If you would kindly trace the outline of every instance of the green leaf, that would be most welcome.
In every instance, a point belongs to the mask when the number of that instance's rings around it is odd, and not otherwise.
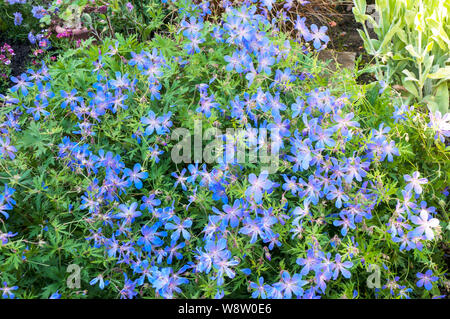
[[[358,22],[363,23],[367,20],[368,16],[368,15],[364,14],[366,13],[366,1],[364,0],[354,0],[354,2],[355,6],[353,7],[352,12],[354,13],[355,19]]]
[[[86,13],[84,13],[81,18],[82,18],[82,21],[86,24],[90,26],[92,26],[92,19],[90,15]]]
[[[372,51],[369,41],[371,41],[371,39],[368,39],[366,35],[362,30],[359,29],[357,30],[364,43],[364,47],[366,50],[370,55],[374,55],[376,53]]]
[[[403,86],[405,87],[407,91],[415,97],[419,97],[419,94],[417,89],[413,82],[404,80],[403,82]]]
[[[448,84],[447,82],[443,82],[437,87],[436,91],[435,100],[438,106],[438,110],[443,114],[447,113],[449,110],[449,93]]]
[[[403,80],[407,81],[410,81],[419,82],[419,81],[413,73],[408,70],[406,70],[406,69],[401,72],[404,73],[407,77]]]
[[[364,14],[366,13],[366,9],[367,5],[366,0],[354,0],[354,2],[355,6],[360,13]]]
[[[420,56],[415,49],[411,44],[410,44],[405,47],[405,48],[411,55],[412,56],[416,58],[420,58]]]
[[[407,44],[409,43],[406,32],[402,29],[399,29],[396,34],[399,39],[404,43]]]
[[[50,25],[51,21],[51,19],[50,15],[46,15],[40,19],[41,24],[42,23],[45,23],[46,25]]]
[[[395,25],[391,26],[389,30],[386,35],[385,35],[381,44],[378,50],[378,52],[380,52],[384,51],[384,50],[389,42],[390,42],[392,38],[397,32],[400,28],[400,22],[397,22]]]
[[[450,66],[445,66],[447,67],[441,68],[434,73],[428,75],[428,78],[435,79],[450,79]]]

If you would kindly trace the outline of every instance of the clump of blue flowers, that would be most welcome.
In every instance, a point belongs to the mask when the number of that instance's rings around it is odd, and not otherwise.
[[[308,24],[300,15],[292,22],[270,17],[289,9],[289,0],[280,10],[274,1],[221,2],[225,13],[218,19],[212,19],[209,1],[184,6],[171,0],[162,6],[178,9],[179,20],[172,35],[157,35],[151,42],[139,43],[133,38],[106,39],[103,43],[71,50],[50,66],[43,64],[16,77],[6,95],[1,95],[0,132],[0,180],[6,183],[0,197],[0,254],[5,260],[3,298],[28,295],[55,298],[100,297],[131,298],[145,297],[160,298],[325,298],[404,298],[441,296],[447,270],[437,247],[444,244],[448,222],[446,192],[450,129],[449,114],[423,114],[413,107],[397,103],[386,88],[381,95],[377,83],[361,88],[349,80],[348,85],[325,85],[321,72],[313,67],[314,55],[328,44],[327,27]],[[25,269],[35,275],[34,262],[57,268],[67,263],[83,266],[82,284],[87,293],[75,293],[61,284],[29,284],[33,279],[19,276]],[[213,163],[195,159],[175,163],[172,155],[179,151],[175,131],[180,128],[215,139],[218,150]],[[262,161],[238,160],[239,147],[243,145],[255,152],[267,151],[275,155],[276,171],[270,171]],[[379,269],[380,286],[375,289],[366,284],[373,268]],[[291,36],[280,31],[280,23],[291,23],[297,33]],[[20,265],[5,253],[14,248],[20,256]],[[241,135],[224,134],[226,128],[240,129]],[[34,8],[34,15],[46,15],[44,8]],[[269,144],[259,132],[267,132]]]

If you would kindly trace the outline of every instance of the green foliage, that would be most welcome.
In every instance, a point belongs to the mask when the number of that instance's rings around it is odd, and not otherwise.
[[[52,116],[44,122],[30,122],[24,117],[21,123],[25,128],[14,138],[20,153],[19,158],[0,173],[0,181],[20,190],[15,198],[19,205],[14,211],[15,218],[8,221],[8,227],[19,232],[21,239],[12,241],[1,248],[2,279],[14,282],[19,278],[21,287],[29,287],[23,298],[46,298],[57,290],[66,298],[103,297],[116,298],[122,272],[111,258],[105,258],[103,249],[93,247],[83,239],[90,235],[86,211],[79,209],[79,198],[94,177],[77,174],[69,169],[57,156],[57,146],[62,136],[71,134],[72,127],[66,120],[67,113],[54,102]],[[324,67],[314,64],[313,57],[292,53],[290,63],[298,65],[296,71],[309,71],[315,76],[311,79],[303,81],[302,86],[290,86],[285,93],[287,100],[293,102],[295,96],[301,96],[317,87],[326,86],[336,95],[346,94],[351,102],[348,108],[356,113],[364,132],[386,121],[391,127],[390,138],[397,140],[401,156],[395,159],[395,163],[381,164],[371,174],[379,180],[380,203],[372,222],[358,232],[358,247],[348,238],[337,246],[340,253],[370,263],[387,266],[389,270],[383,273],[382,281],[392,280],[401,269],[409,269],[411,263],[424,264],[437,258],[438,251],[432,244],[411,260],[406,253],[398,252],[398,245],[390,241],[385,225],[403,186],[402,176],[416,169],[431,178],[426,199],[444,212],[449,210],[440,192],[450,181],[450,149],[433,140],[433,132],[428,129],[425,116],[419,113],[409,116],[403,123],[395,124],[391,118],[391,96],[386,93],[379,96],[377,83],[362,87],[357,85],[351,72],[341,71],[326,78],[319,77]],[[226,65],[221,58],[229,49],[222,47],[190,57],[190,63],[182,69],[176,64],[168,61],[170,68],[161,80],[164,84],[161,101],[149,101],[145,87],[137,87],[128,109],[103,118],[93,145],[96,149],[105,148],[121,155],[128,165],[142,161],[149,173],[148,188],[159,191],[166,204],[182,198],[182,194],[174,192],[172,184],[166,177],[176,167],[163,160],[158,166],[148,160],[147,140],[141,146],[129,136],[139,127],[138,119],[149,110],[175,110],[179,115],[176,125],[193,129],[193,119],[201,117],[193,111],[198,98],[196,85],[213,76],[219,77],[211,86],[218,101],[225,101],[243,89],[241,77],[231,76],[223,70]],[[134,69],[120,64],[119,56],[128,56],[131,51],[139,52],[143,49],[161,48],[163,52],[187,58],[184,52],[177,49],[181,36],[175,34],[174,39],[158,36],[148,43],[140,43],[133,37],[127,38],[118,35],[117,40],[107,39],[99,47],[92,45],[66,51],[50,69],[53,91],[64,89],[69,85],[84,93],[98,78],[90,69],[92,64],[99,59],[99,52],[105,52],[118,40],[118,57],[103,56],[104,71],[113,74],[119,70],[140,78],[140,74]],[[245,267],[251,267],[257,276],[270,273],[268,280],[274,280],[281,270],[291,268],[290,256],[303,256],[311,243],[317,242],[328,248],[333,234],[326,233],[320,222],[306,227],[301,239],[290,240],[289,230],[281,227],[276,229],[286,249],[273,252],[270,262],[260,263],[266,254],[243,238],[233,235],[234,243],[233,254],[241,258],[247,254]],[[373,297],[373,291],[356,285],[356,281],[365,282],[368,273],[365,264],[359,263],[351,282],[340,280],[330,283],[326,298],[350,297],[355,289],[363,297]],[[215,282],[203,275],[197,275],[198,284],[191,284],[184,289],[183,296],[212,298],[216,292]],[[211,207],[217,205],[203,189],[198,195],[199,200],[188,215],[200,225],[204,224]],[[82,290],[73,290],[64,286],[68,276],[66,266],[73,263],[82,266]],[[246,297],[246,280],[239,276],[228,285],[227,292],[236,297]],[[88,285],[89,281],[100,273],[112,281],[111,288],[103,290]],[[320,205],[312,209],[312,220],[327,220],[331,206]],[[242,197],[248,185],[248,181],[239,181],[226,190],[231,196]],[[271,82],[261,77],[248,91],[255,92],[258,87],[265,87]],[[280,212],[287,199],[271,201],[270,206]],[[204,123],[205,128],[214,126],[218,116],[214,115]],[[400,276],[410,286],[415,285],[406,272]],[[133,192],[122,198],[126,201],[142,194]],[[245,163],[245,171],[257,171],[257,167]],[[349,146],[349,152],[358,151],[359,145]],[[195,237],[190,244],[193,249],[200,239]],[[293,45],[292,52],[299,52],[300,48]],[[170,141],[165,149],[170,153]],[[366,236],[371,231],[377,236]],[[440,292],[433,289],[434,296]],[[291,201],[296,199],[286,195]]]
[[[363,31],[358,30],[364,42],[364,46],[369,54],[375,57],[377,64],[379,80],[383,79],[389,83],[402,85],[408,92],[406,103],[415,102],[426,104],[432,112],[439,110],[443,115],[449,111],[450,52],[450,20],[449,16],[450,2],[445,0],[406,0],[402,1],[390,0],[376,0],[375,5],[379,17],[378,21],[371,16],[366,14],[366,0],[354,0],[355,7],[353,9],[356,21],[363,24]],[[378,39],[371,39],[366,24],[369,22],[373,27]]]
[[[0,123],[9,123],[1,127],[0,137],[9,137],[17,150],[15,159],[5,156],[0,159],[0,185],[6,184],[15,189],[14,198],[16,204],[7,220],[1,216],[0,232],[10,231],[18,234],[0,246],[0,280],[20,287],[16,294],[19,298],[47,298],[57,291],[65,298],[118,298],[124,286],[124,273],[131,277],[131,265],[115,256],[109,256],[104,242],[99,244],[87,239],[97,230],[105,240],[115,235],[123,248],[138,241],[142,225],[153,225],[158,218],[155,211],[147,210],[133,223],[121,225],[111,218],[118,205],[141,201],[143,196],[154,195],[161,200],[161,208],[168,209],[181,218],[193,220],[190,240],[183,240],[185,261],[174,260],[170,265],[177,271],[188,261],[198,262],[194,252],[203,246],[204,229],[213,213],[212,207],[222,207],[222,201],[212,198],[212,189],[190,185],[183,191],[176,187],[171,173],[182,170],[187,164],[175,164],[170,155],[176,142],[167,134],[142,136],[142,118],[152,111],[159,115],[172,112],[173,127],[194,130],[194,121],[202,121],[203,130],[214,128],[241,128],[252,121],[247,117],[222,116],[234,98],[245,99],[261,90],[280,95],[280,100],[288,106],[282,115],[289,123],[291,131],[307,132],[308,116],[331,123],[334,115],[349,115],[360,124],[351,127],[351,138],[338,137],[337,147],[326,147],[317,154],[341,159],[353,156],[368,157],[370,147],[376,149],[374,133],[382,123],[391,128],[380,135],[397,147],[400,154],[391,161],[382,160],[376,150],[367,170],[367,186],[354,183],[343,185],[346,194],[360,192],[361,198],[353,198],[364,210],[370,198],[361,195],[368,191],[377,198],[369,217],[344,236],[333,223],[341,210],[323,196],[300,223],[301,232],[292,234],[292,221],[274,224],[273,232],[279,235],[281,246],[270,249],[259,239],[253,243],[236,228],[227,229],[225,238],[233,260],[239,260],[235,278],[228,277],[221,287],[227,297],[242,298],[249,296],[249,284],[263,275],[269,285],[278,281],[283,270],[299,273],[302,267],[295,261],[314,246],[322,251],[352,262],[351,278],[341,277],[328,281],[322,296],[326,298],[353,298],[356,290],[358,298],[402,298],[399,287],[392,293],[387,289],[374,290],[365,284],[370,274],[369,264],[381,268],[381,285],[399,280],[399,284],[413,290],[405,295],[423,298],[443,295],[447,267],[443,249],[448,245],[450,234],[448,210],[450,205],[444,193],[450,182],[450,146],[435,136],[447,130],[445,121],[437,128],[430,124],[428,116],[414,109],[393,115],[392,109],[400,104],[389,88],[380,94],[380,84],[358,85],[352,72],[345,69],[331,74],[311,53],[305,53],[301,44],[281,32],[270,34],[270,42],[287,56],[273,64],[273,71],[289,69],[297,79],[276,83],[274,74],[258,73],[250,85],[242,74],[226,70],[228,64],[223,57],[233,55],[235,48],[227,43],[219,43],[211,37],[213,24],[206,20],[202,32],[205,41],[196,53],[188,54],[184,48],[190,41],[172,25],[167,25],[164,19],[175,7],[161,8],[153,4],[140,3],[149,10],[137,12],[128,26],[125,22],[128,13],[119,13],[124,7],[123,1],[111,1],[103,22],[93,16],[92,23],[105,26],[99,41],[88,40],[61,53],[56,62],[48,63],[49,83],[55,95],[46,107],[49,115],[36,120],[28,110],[40,92],[37,86],[30,87],[27,97],[18,91],[7,93],[21,100],[19,104],[0,107]],[[406,175],[417,171],[429,179],[418,198],[435,207],[440,223],[433,231],[434,239],[423,241],[423,249],[401,250],[401,242],[392,241],[389,225],[399,217],[396,206],[402,199]],[[130,185],[113,200],[94,199],[99,208],[92,213],[88,207],[82,208],[82,197],[97,196],[97,186],[111,184],[100,164],[98,172],[85,169],[88,158],[80,152],[80,164],[73,165],[73,155],[61,155],[63,137],[68,137],[79,147],[97,154],[102,150],[116,154],[127,168],[139,163],[148,175],[141,189]],[[293,164],[282,158],[277,173],[269,177],[280,184],[257,208],[273,210],[273,215],[280,219],[294,207],[304,205],[304,197],[281,189],[284,173],[306,180],[315,173],[316,167],[291,173]],[[113,112],[109,109],[97,117],[95,112],[79,116],[82,107],[93,107],[104,98],[102,86],[116,79],[121,74],[133,83],[127,91],[126,107],[119,107]],[[238,167],[223,168],[208,163],[206,171],[219,167],[213,177],[219,179],[226,175],[240,177],[225,185],[228,199],[244,199],[250,183],[247,177],[250,173],[260,174],[261,163],[243,163]],[[219,288],[213,274],[189,271],[181,274],[189,280],[175,298],[214,298]],[[162,75],[158,77],[161,99],[153,99],[149,91],[154,83],[139,68],[128,63],[134,54],[144,51],[163,55]],[[335,114],[328,113],[293,116],[292,105],[298,98],[307,101],[310,96],[318,100],[311,103],[339,106]],[[222,107],[212,109],[209,117],[196,110],[200,103],[199,85],[209,83],[208,91]],[[430,291],[416,287],[417,274],[429,269],[439,278]],[[67,286],[69,264],[81,266],[81,289],[72,289]],[[82,105],[61,107],[64,99],[60,92],[69,92],[74,88],[85,101]],[[94,135],[75,133],[77,122],[95,116]],[[139,297],[160,298],[153,285],[146,282],[138,287]],[[270,110],[265,111],[249,105],[260,123],[274,122]],[[89,282],[100,275],[111,283],[103,290]],[[152,159],[149,147],[159,146],[163,153],[158,163]],[[169,243],[165,243],[144,257],[154,263],[157,250]],[[8,116],[13,112],[20,128],[11,125]],[[312,273],[304,277],[313,285],[316,279]],[[382,44],[375,41],[368,44],[379,50]],[[440,79],[439,70],[427,75]],[[383,46],[396,36],[392,31]],[[244,268],[251,268],[251,275],[243,275]],[[132,35],[134,27],[139,28],[138,34]],[[189,195],[197,197],[191,204]],[[282,155],[290,154],[289,146]],[[357,10],[365,11],[362,3]]]

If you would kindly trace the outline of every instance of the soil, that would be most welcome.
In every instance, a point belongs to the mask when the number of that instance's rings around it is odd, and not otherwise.
[[[440,247],[442,250],[444,254],[444,260],[447,266],[447,269],[450,269],[450,247],[447,243],[443,243],[441,247]],[[448,295],[450,290],[450,284],[447,280],[445,283],[445,284],[439,287],[442,294],[443,295]]]
[[[328,25],[328,34],[331,40],[328,46],[331,49],[339,51],[348,51],[360,53],[364,53],[363,42],[359,35],[357,31],[358,28],[362,28],[362,25],[354,20],[353,14],[341,6],[336,9],[341,10],[339,19],[334,27]]]
[[[31,53],[31,44],[27,41],[28,42],[22,41],[14,41],[9,39],[3,35],[0,35],[0,47],[4,43],[8,43],[14,51],[15,55],[11,61],[11,75],[14,76],[20,75],[20,74],[25,72],[31,62],[32,58],[30,57]]]
[[[356,59],[361,58],[359,69],[361,69],[370,62],[371,58],[365,51],[363,45],[363,41],[358,33],[357,29],[362,29],[362,25],[354,20],[354,16],[351,10],[351,7],[342,5],[336,7],[336,10],[339,14],[338,18],[334,27],[329,24],[327,33],[330,38],[330,41],[327,46],[330,49],[337,51],[356,52]],[[375,77],[365,72],[356,79],[358,83],[365,84],[376,81]],[[370,37],[377,37],[373,32]]]

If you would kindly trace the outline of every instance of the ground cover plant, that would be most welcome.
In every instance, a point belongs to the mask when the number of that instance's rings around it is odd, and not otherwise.
[[[366,49],[376,60],[377,77],[385,83],[401,85],[406,94],[407,103],[415,101],[427,104],[428,108],[433,112],[438,110],[442,113],[448,113],[449,107],[450,54],[450,24],[448,12],[450,8],[450,3],[444,0],[412,1],[399,1],[379,0],[375,2],[378,21],[366,13],[366,0],[355,0],[355,5],[353,9],[357,21],[363,23],[363,31],[359,30]],[[378,39],[371,39],[367,26],[370,23]]]
[[[157,8],[166,15],[148,33],[110,27],[86,40],[53,42],[63,48],[55,61],[48,56],[25,72],[11,78],[12,85],[0,95],[0,271],[2,298],[417,298],[444,298],[448,292],[449,193],[450,165],[450,115],[436,110],[429,112],[420,104],[406,104],[391,88],[379,82],[359,86],[352,71],[331,72],[316,57],[328,44],[327,27],[313,24],[299,16],[287,21],[279,10],[288,10],[293,1],[279,2],[273,0],[232,2],[148,1],[142,5]],[[111,8],[125,5],[139,23],[147,23],[135,2],[112,1]],[[223,6],[221,16],[213,15],[209,7]],[[282,31],[287,22],[296,33]]]

